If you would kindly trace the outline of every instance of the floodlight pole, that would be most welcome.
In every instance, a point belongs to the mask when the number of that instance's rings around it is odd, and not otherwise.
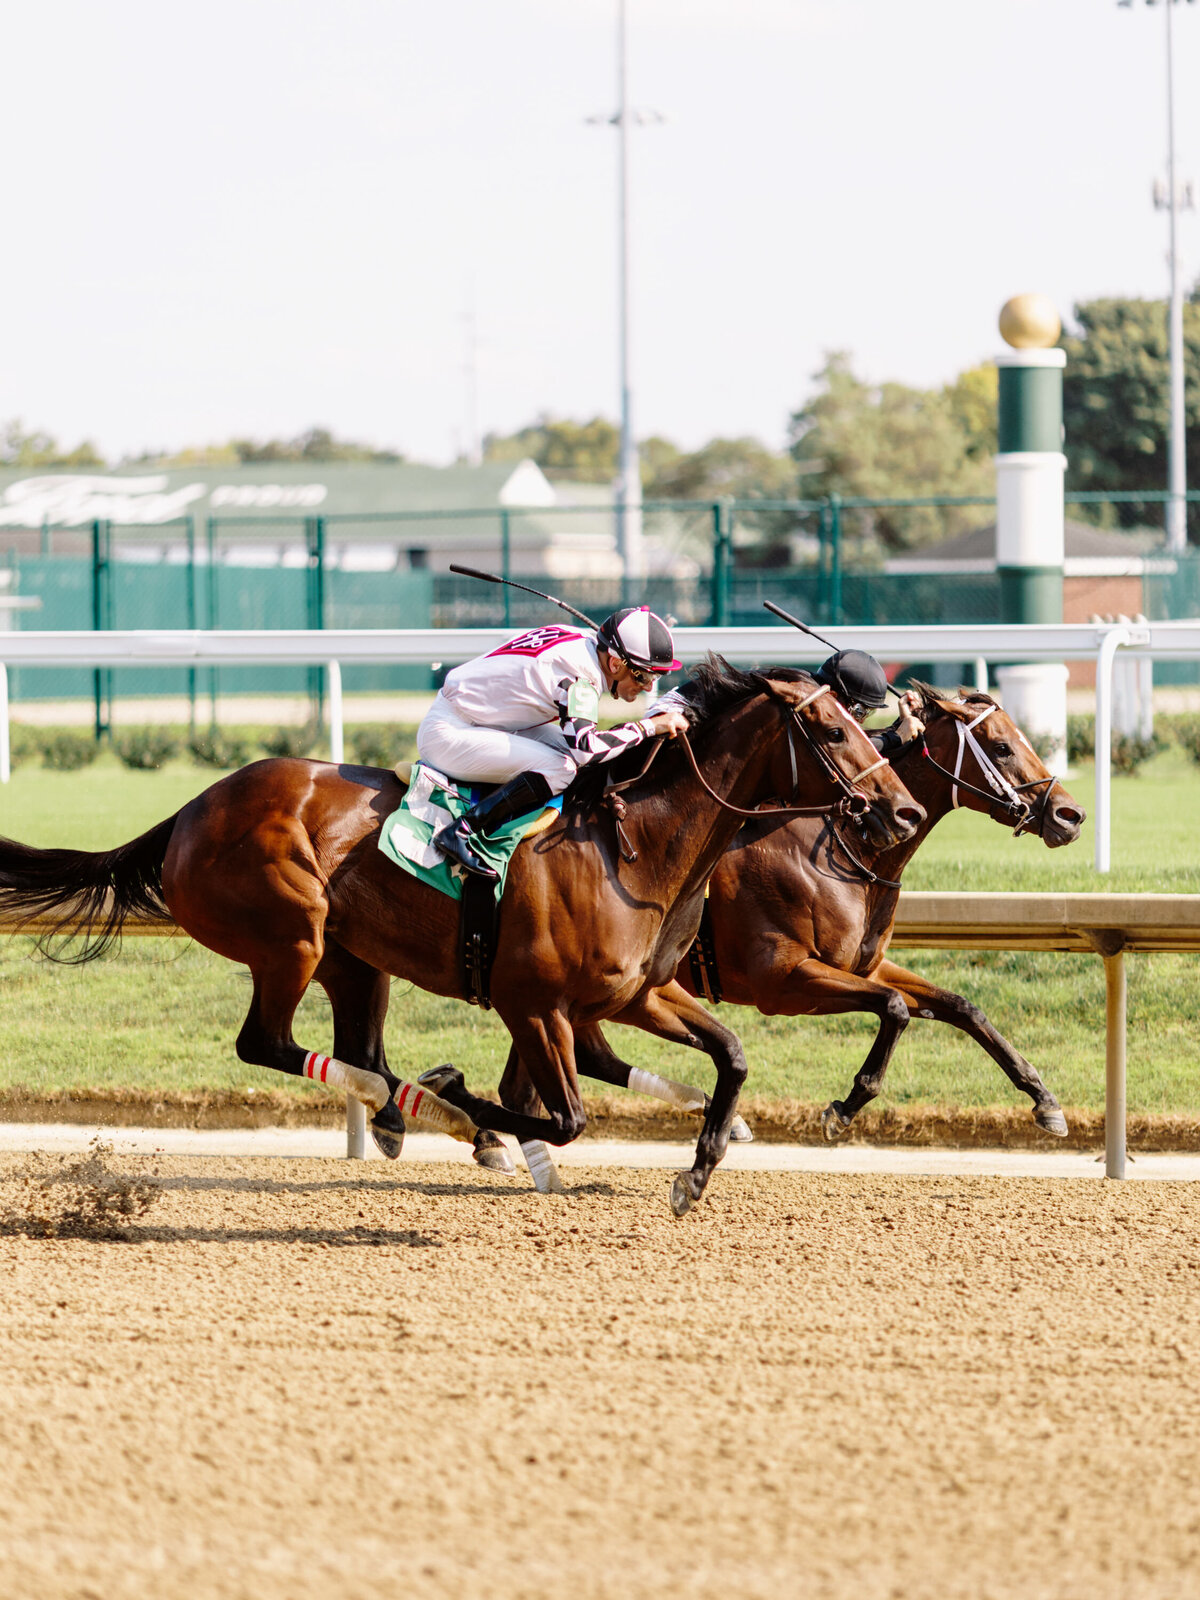
[[[1155,207],[1169,211],[1169,298],[1168,305],[1169,417],[1167,445],[1168,471],[1166,518],[1166,544],[1170,553],[1185,553],[1187,545],[1187,509],[1186,428],[1182,290],[1177,241],[1181,191],[1176,177],[1172,13],[1176,0],[1165,0],[1167,87],[1168,172],[1165,194],[1160,194],[1160,183],[1155,182]],[[1116,0],[1119,7],[1132,8],[1134,0]],[[1190,186],[1185,203],[1192,204]],[[1145,0],[1148,5],[1158,4],[1161,0]]]
[[[1172,23],[1174,0],[1166,1],[1168,160],[1169,257],[1170,290],[1168,324],[1170,407],[1168,462],[1167,549],[1174,553],[1184,553],[1187,545],[1186,444],[1182,287],[1180,279],[1177,245],[1179,198],[1176,176]]]
[[[629,188],[626,0],[618,0],[617,74],[618,78],[618,111],[615,119],[618,132],[619,249],[619,341],[620,435],[617,486],[617,543],[625,580],[641,578],[644,571],[641,517],[642,490],[639,455],[633,428],[630,365],[630,299]]]
[[[628,137],[630,126],[660,123],[664,118],[656,111],[630,107],[628,99],[626,0],[617,0],[617,69],[618,109],[613,116],[598,115],[587,118],[588,123],[614,126],[618,132],[618,282],[620,429],[617,475],[615,483],[617,545],[625,583],[644,577],[645,568],[642,538],[642,491],[639,454],[634,432],[630,352],[630,189]]]

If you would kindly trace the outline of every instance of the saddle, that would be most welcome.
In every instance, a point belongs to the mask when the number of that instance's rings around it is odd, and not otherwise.
[[[458,936],[459,965],[468,1001],[484,1010],[490,1010],[490,976],[497,949],[502,898],[498,898],[492,882],[473,874],[467,873],[462,876]],[[522,842],[545,831],[559,818],[558,809],[548,807],[523,833]],[[400,760],[393,770],[406,789],[412,781],[413,762]],[[497,785],[473,785],[484,792],[491,792]]]

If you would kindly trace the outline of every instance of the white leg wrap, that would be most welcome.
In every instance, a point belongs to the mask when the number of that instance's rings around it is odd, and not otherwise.
[[[341,1088],[372,1111],[377,1113],[388,1102],[389,1094],[385,1079],[380,1074],[348,1065],[335,1059],[312,1052],[306,1056],[301,1074],[317,1081]]]
[[[703,1112],[705,1108],[705,1096],[702,1090],[637,1068],[631,1068],[627,1085],[631,1090],[654,1097],[688,1112]]]
[[[522,1153],[534,1182],[536,1190],[541,1193],[565,1193],[565,1189],[553,1160],[545,1144],[538,1140],[530,1140],[519,1143]]]
[[[467,1114],[424,1088],[406,1082],[400,1084],[394,1097],[397,1108],[403,1117],[417,1126],[448,1135],[463,1142],[473,1143],[478,1128]]]

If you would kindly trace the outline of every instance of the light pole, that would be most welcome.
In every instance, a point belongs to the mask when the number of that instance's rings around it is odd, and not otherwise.
[[[620,435],[616,496],[617,542],[625,580],[640,578],[644,575],[641,507],[642,491],[638,449],[633,429],[630,360],[630,284],[628,131],[631,124],[640,126],[660,123],[665,119],[656,111],[629,107],[627,90],[626,0],[617,0],[617,60],[618,110],[613,116],[595,115],[586,121],[618,128],[618,268]]]
[[[1169,373],[1168,491],[1166,522],[1167,550],[1182,554],[1187,546],[1186,455],[1186,429],[1182,292],[1177,243],[1179,209],[1193,205],[1191,184],[1181,187],[1176,178],[1172,33],[1173,6],[1179,0],[1163,0],[1166,20],[1168,170],[1166,187],[1156,182],[1154,190],[1155,207],[1169,213],[1169,296],[1168,321]],[[1120,7],[1131,8],[1135,0],[1116,0]],[[1146,5],[1157,5],[1161,0],[1146,0]]]

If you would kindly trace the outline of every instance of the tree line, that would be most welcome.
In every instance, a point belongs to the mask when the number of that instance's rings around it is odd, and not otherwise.
[[[690,452],[657,435],[640,441],[644,494],[649,499],[823,500],[833,495],[881,500],[928,496],[987,497],[994,493],[997,373],[989,363],[971,367],[946,385],[924,390],[896,382],[872,383],[856,373],[849,353],[831,352],[814,378],[811,396],[789,416],[786,448],[775,451],[754,437],[718,437]],[[1166,305],[1161,301],[1109,298],[1077,304],[1073,318],[1079,331],[1060,340],[1069,357],[1063,384],[1068,490],[1141,492],[1165,488],[1169,404]],[[489,462],[533,458],[552,479],[609,484],[617,474],[619,435],[615,424],[601,416],[579,422],[545,415],[510,435],[488,434],[483,452]],[[402,462],[402,454],[335,437],[329,428],[313,427],[292,439],[257,441],[236,437],[223,444],[140,458],[160,466],[236,465],[271,462]],[[847,519],[847,533],[865,556],[926,544],[981,521],[979,508],[881,508]],[[19,468],[100,468],[106,465],[91,442],[63,450],[50,435],[12,423],[0,427],[0,465]],[[1184,306],[1188,481],[1200,488],[1200,284]],[[781,559],[788,525],[763,513],[759,521],[767,547],[764,559]],[[1100,523],[1118,521],[1110,507],[1081,513]],[[1151,508],[1137,508],[1144,520],[1162,520]],[[1200,537],[1200,517],[1193,517],[1193,537]]]

